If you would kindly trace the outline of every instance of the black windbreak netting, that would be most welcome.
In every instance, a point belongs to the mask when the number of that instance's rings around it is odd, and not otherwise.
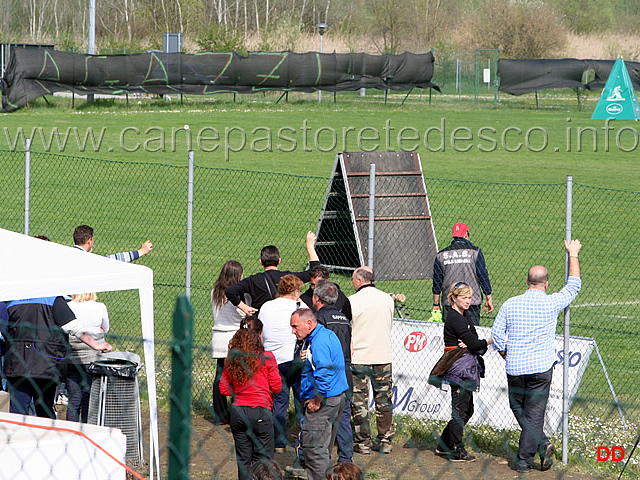
[[[2,112],[9,112],[21,107],[33,99],[60,91],[71,91],[82,95],[136,93],[168,94],[175,93],[202,95],[224,92],[252,93],[267,90],[310,92],[319,90],[342,91],[370,88],[385,90],[408,90],[412,88],[439,88],[432,83],[434,57],[431,52],[423,54],[375,55],[361,53],[337,54],[274,52],[253,52],[245,56],[234,53],[208,52],[198,54],[166,53],[158,52],[132,55],[96,56],[69,53],[50,50],[14,49],[2,83]]]
[[[615,62],[614,60],[548,59],[500,59],[498,65],[498,72],[500,79],[500,91],[514,95],[519,95],[544,89],[557,88],[584,88],[592,90],[597,90],[603,88]],[[635,90],[640,90],[640,62],[624,62]]]

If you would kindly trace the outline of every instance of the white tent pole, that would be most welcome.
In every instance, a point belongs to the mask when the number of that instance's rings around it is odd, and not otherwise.
[[[156,463],[157,479],[160,480],[159,450],[158,429],[157,400],[155,360],[154,325],[153,302],[153,286],[146,286],[139,289],[142,328],[147,384],[149,399],[150,421],[150,478],[153,479],[154,459]]]

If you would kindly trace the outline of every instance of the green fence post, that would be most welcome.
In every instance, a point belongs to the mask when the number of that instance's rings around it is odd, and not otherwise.
[[[171,393],[170,397],[171,401],[169,445],[169,480],[189,480],[190,437],[191,427],[191,392],[193,345],[193,310],[186,296],[181,296],[177,299],[173,322],[172,368]]]

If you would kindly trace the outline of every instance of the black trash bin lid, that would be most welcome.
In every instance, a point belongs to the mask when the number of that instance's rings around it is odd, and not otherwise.
[[[137,365],[134,363],[126,360],[118,359],[110,359],[108,360],[101,360],[91,363],[87,368],[87,372],[92,375],[99,376],[119,377],[130,378],[135,378],[137,374]]]

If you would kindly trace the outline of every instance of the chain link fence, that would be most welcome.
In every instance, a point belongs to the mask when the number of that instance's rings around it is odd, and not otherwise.
[[[45,234],[54,242],[71,245],[73,229],[81,223],[95,227],[95,253],[104,254],[137,249],[148,238],[155,244],[153,252],[137,261],[154,270],[157,385],[161,414],[161,442],[167,442],[167,424],[162,413],[168,404],[171,369],[170,341],[175,298],[186,290],[187,168],[155,164],[125,163],[32,152],[31,159],[29,235]],[[628,355],[640,338],[640,298],[639,261],[633,243],[640,230],[635,212],[640,200],[640,193],[580,185],[578,176],[573,187],[573,237],[582,240],[581,260],[583,287],[571,310],[571,335],[595,339],[597,346],[586,365],[570,414],[569,459],[595,467],[596,446],[624,444],[630,451],[639,422],[637,368]],[[194,181],[193,236],[191,300],[195,313],[192,380],[194,417],[210,418],[215,364],[211,357],[211,289],[223,264],[231,258],[243,263],[245,276],[260,271],[259,254],[262,245],[277,244],[282,256],[281,269],[297,271],[306,269],[305,233],[316,230],[330,179],[326,178],[196,167]],[[494,313],[482,315],[481,326],[490,327],[503,301],[524,291],[527,268],[542,263],[550,269],[550,291],[558,291],[564,283],[564,255],[566,184],[517,185],[424,178],[439,250],[451,241],[451,225],[462,220],[470,226],[470,240],[483,249],[493,289]],[[375,283],[383,291],[407,296],[401,310],[406,326],[420,328],[430,318],[432,301],[429,252],[410,251],[405,255],[409,265],[422,263],[426,276],[404,280],[383,280]],[[233,441],[224,429],[206,422],[193,430],[191,458],[205,473],[193,473],[193,478],[233,478]],[[97,298],[108,306],[114,349],[143,354],[137,292],[104,292]],[[0,163],[5,181],[0,193],[2,228],[24,232],[24,152],[0,151]],[[409,403],[406,393],[398,389],[394,396],[398,441],[418,451],[433,448],[443,424],[426,405],[424,416],[400,407]],[[495,453],[517,451],[517,432],[478,425],[469,428],[467,442],[474,450]],[[412,242],[412,235],[423,235],[421,228],[396,228],[385,232],[387,248]],[[406,358],[415,381],[425,383],[432,365]],[[349,270],[332,272],[332,278],[348,295],[353,293]],[[395,476],[402,468],[390,461],[378,468]],[[217,450],[209,451],[208,440],[222,436]],[[350,229],[337,225],[335,236],[347,235]],[[141,393],[145,396],[145,378],[141,371]],[[362,457],[371,470],[376,460]],[[559,318],[558,333],[562,334],[563,320]],[[402,346],[404,336],[394,342]],[[508,408],[501,415],[511,417]],[[160,448],[166,455],[167,443]]]

